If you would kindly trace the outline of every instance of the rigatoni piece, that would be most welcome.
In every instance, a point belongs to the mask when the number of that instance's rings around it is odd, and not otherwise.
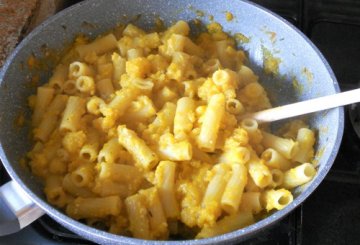
[[[148,213],[146,206],[146,199],[144,195],[136,194],[127,198],[126,197],[125,204],[130,224],[129,229],[134,237],[136,238],[145,239],[151,239],[150,227],[150,223]]]
[[[68,67],[62,64],[59,64],[55,69],[53,74],[49,80],[49,86],[59,92],[63,90],[63,86],[65,81],[66,81],[68,74]]]
[[[208,105],[206,109],[202,125],[201,126],[200,134],[198,137],[198,145],[202,150],[210,152],[214,152],[217,139],[221,121],[223,117],[225,110],[225,98],[223,94],[217,94],[212,96],[209,100]]]
[[[158,133],[156,134],[161,134],[165,132],[171,131],[173,127],[175,112],[176,114],[176,105],[173,103],[167,102],[157,114],[157,116],[155,119],[149,126],[150,132],[151,130],[153,134]]]
[[[94,52],[98,55],[100,55],[104,53],[112,50],[116,48],[117,46],[117,41],[114,35],[113,34],[109,34],[105,36],[97,39],[90,43],[85,45],[81,45],[76,47],[76,51],[79,53],[80,57],[84,57],[88,54],[92,52]]]
[[[233,214],[237,212],[241,201],[245,185],[246,185],[247,181],[247,171],[246,167],[242,164],[233,164],[231,165],[232,171],[231,176],[227,183],[223,194],[221,198],[221,205],[222,209],[226,211],[229,214]]]
[[[63,95],[57,95],[50,104],[40,122],[38,127],[34,129],[34,138],[38,140],[44,141],[48,141],[47,140],[49,136],[53,131],[56,127],[60,114],[64,109],[65,108],[68,97],[69,96]]]
[[[263,208],[261,204],[261,193],[259,192],[244,192],[242,196],[241,203],[239,209],[241,213],[241,211],[250,212],[256,214],[260,212]]]
[[[147,209],[149,213],[149,220],[152,239],[160,239],[162,240],[167,239],[169,234],[168,229],[168,225],[164,211],[164,209],[161,203],[159,195],[158,190],[156,187],[152,187],[147,189],[139,191],[140,194],[145,196],[146,199]]]
[[[179,204],[176,198],[175,189],[175,181],[176,163],[169,161],[161,161],[157,167],[155,173],[155,185],[158,189],[160,198],[166,217],[169,218],[175,219],[179,217],[180,212],[179,208]]]
[[[122,164],[119,164],[103,162],[99,164],[99,179],[110,179],[114,181],[131,185],[137,184],[135,185],[139,186],[140,184],[142,179],[142,175],[140,171],[134,166]]]
[[[141,57],[144,57],[144,54],[143,49],[139,48],[135,48],[127,50],[127,59],[130,60]]]
[[[128,24],[123,31],[123,33],[121,33],[125,36],[133,37],[134,39],[134,37],[138,37],[142,36],[146,34],[145,31],[138,27],[132,24]]]
[[[176,52],[184,52],[188,54],[201,57],[202,56],[203,56],[204,51],[198,46],[194,43],[188,37],[174,33],[170,37],[167,41],[165,47],[164,54],[171,56]]]
[[[136,78],[131,78],[131,86],[135,87],[141,90],[142,90],[142,92],[146,94],[150,92],[154,86],[154,82],[150,79]]]
[[[257,121],[251,118],[246,118],[241,121],[241,127],[247,131],[249,135],[253,135],[256,131],[257,129],[258,131],[258,125]]]
[[[167,69],[166,74],[168,78],[173,79],[179,82],[181,82],[187,79],[193,79],[197,77],[198,76],[193,64],[191,56],[183,52],[175,52],[172,56],[172,61],[170,65],[169,65]]]
[[[272,190],[265,191],[262,195],[263,200],[266,206],[266,210],[269,211],[273,209],[281,210],[293,201],[293,197],[290,191],[289,191],[285,189],[280,189],[276,190],[272,189]]]
[[[60,125],[59,129],[63,132],[67,131],[71,131],[73,132],[79,130],[79,129],[82,125],[81,126],[80,120],[82,116],[85,112],[85,106],[86,102],[83,98],[75,96],[70,96],[67,102]]]
[[[213,82],[222,90],[225,95],[226,99],[233,99],[237,96],[236,95],[235,89],[237,89],[238,81],[238,77],[237,73],[229,69],[220,69],[216,71],[215,71],[212,76]]]
[[[174,161],[184,161],[191,160],[192,158],[192,147],[191,143],[187,140],[175,140],[174,136],[169,133],[165,133],[167,134],[163,134],[160,138],[159,147],[159,152],[163,158]]]
[[[253,82],[245,86],[244,91],[244,95],[250,100],[259,98],[264,93],[264,89],[261,85],[261,84],[257,82]]]
[[[247,166],[248,166],[248,170],[251,177],[254,182],[258,187],[263,188],[271,184],[272,180],[272,176],[270,171],[266,165],[258,158],[255,152],[252,152],[251,155],[250,159]]]
[[[283,184],[284,188],[291,189],[298,186],[306,183],[312,180],[316,173],[316,171],[313,165],[309,163],[304,163],[302,164],[289,170],[284,173],[284,177]]]
[[[122,183],[116,182],[110,179],[101,179],[97,178],[95,181],[95,184],[93,188],[92,187],[92,192],[102,197],[112,196],[113,195],[119,196],[121,198],[125,198],[129,196],[134,194],[139,189],[133,185],[130,185]]]
[[[294,140],[282,138],[266,132],[262,132],[263,137],[262,142],[263,145],[268,148],[272,148],[279,152],[281,154],[288,159],[290,159],[297,153],[298,149],[298,143],[293,141]]]
[[[119,90],[116,92],[114,97],[109,104],[100,107],[100,112],[107,118],[111,118],[114,122],[115,124],[115,120],[122,116],[131,103],[139,94],[139,90],[131,88],[126,88]]]
[[[121,118],[125,121],[130,125],[132,125],[149,120],[150,119],[154,116],[156,115],[156,109],[152,101],[148,96],[143,95],[138,97],[137,98],[134,102],[133,100],[125,113],[126,117]]]
[[[76,79],[81,76],[92,76],[94,72],[93,72],[92,68],[85,63],[77,61],[75,61],[69,65],[69,78],[72,79]]]
[[[221,65],[219,60],[215,58],[213,58],[204,62],[203,66],[202,67],[202,71],[203,69],[204,73],[211,76],[213,73],[219,69],[221,69]]]
[[[63,136],[62,141],[62,146],[71,154],[79,154],[79,152],[81,148],[85,143],[86,141],[86,137],[87,137],[84,131],[80,130],[81,131],[72,132],[68,132]]]
[[[239,100],[230,98],[232,99],[230,99],[227,100],[225,106],[227,111],[232,114],[237,115],[242,114],[245,110],[244,106],[243,105]]]
[[[53,174],[57,174],[61,175],[66,173],[67,171],[67,163],[58,158],[55,158],[50,161],[48,166],[49,172],[49,173]]]
[[[198,220],[198,224],[201,228],[205,225],[210,226],[214,225],[217,219],[221,214],[221,199],[225,190],[229,173],[230,173],[229,166],[225,164],[217,164],[212,171],[215,171],[214,175],[211,179],[207,187],[202,201],[200,215]]]
[[[118,138],[114,137],[115,138],[112,138],[105,143],[99,153],[97,158],[99,163],[103,162],[114,163],[120,156],[123,149],[123,148],[120,144]]]
[[[100,80],[96,82],[96,90],[98,94],[99,94],[101,98],[105,100],[106,99],[110,97],[110,95],[114,93],[114,89],[112,81],[108,78],[106,78],[101,80]]]
[[[188,23],[182,20],[180,20],[173,25],[168,28],[165,32],[163,36],[164,41],[165,40],[168,39],[173,33],[181,35],[186,36],[188,35],[190,31],[190,27],[189,27]]]
[[[195,109],[195,103],[193,99],[188,97],[182,97],[177,101],[177,105],[176,110],[174,121],[174,134],[176,138],[180,139],[184,137],[184,135],[189,134],[193,127],[193,123],[195,119],[194,111]]]
[[[243,211],[245,212],[240,212],[232,215],[226,216],[220,220],[214,225],[209,227],[205,227],[198,233],[196,237],[197,239],[214,237],[215,236],[224,234],[245,227],[254,223],[255,221],[251,212],[247,212]]]
[[[64,190],[74,196],[79,197],[94,197],[95,195],[89,188],[85,187],[81,187],[76,185],[73,181],[71,177],[71,173],[68,173],[63,179],[62,185],[64,189]]]
[[[80,76],[76,79],[75,85],[77,89],[78,90],[82,93],[93,95],[94,95],[95,91],[95,84],[94,79],[90,76],[82,76],[84,75]]]
[[[245,118],[247,119],[243,119],[240,123],[241,127],[246,131],[249,137],[249,143],[254,147],[258,147],[262,141],[263,137],[263,135],[259,128],[258,129],[258,124],[256,120],[249,118]]]
[[[76,82],[76,80],[72,79],[68,79],[70,80],[65,81],[63,85],[63,92],[68,95],[73,95],[77,93]]]
[[[44,191],[46,195],[48,202],[56,206],[63,208],[67,203],[68,199],[66,193],[65,193],[62,185],[63,177],[59,175],[48,175],[46,178]]]
[[[114,52],[111,57],[114,69],[113,74],[113,86],[115,89],[119,89],[120,87],[119,83],[120,81],[121,75],[122,75],[126,72],[125,68],[126,69],[125,65],[126,63],[126,59],[122,57],[117,53]]]
[[[88,99],[86,106],[88,112],[94,115],[99,115],[100,113],[100,108],[104,106],[105,104],[105,103],[101,98],[94,96]]]
[[[284,180],[284,174],[281,170],[277,169],[273,169],[271,170],[272,178],[272,183],[270,185],[274,188],[282,185]]]
[[[89,187],[93,185],[95,174],[94,164],[90,163],[88,163],[78,168],[70,174],[71,178],[71,180],[76,186],[81,187]]]
[[[110,196],[108,197],[103,197],[87,198],[77,197],[73,202],[69,203],[66,209],[66,213],[70,216],[76,219],[91,218],[103,218],[109,215],[115,216],[120,214],[121,209],[122,205],[121,199],[117,196]]]
[[[113,71],[114,69],[113,64],[106,60],[105,61],[103,61],[107,63],[98,63],[97,66],[97,74],[95,77],[97,81],[99,81],[105,79],[110,79],[110,81],[112,80],[113,76]],[[112,86],[112,81],[111,84]],[[106,57],[108,57],[107,55]]]
[[[95,130],[91,128],[90,130],[87,130],[87,137],[86,141],[80,150],[79,154],[82,159],[92,162],[94,162],[97,158],[99,151],[100,137],[99,133]]]
[[[193,146],[192,151],[193,155],[192,159],[195,160],[200,160],[201,162],[208,163],[213,163],[214,161],[209,154],[202,151],[196,146]]]
[[[140,46],[144,48],[151,49],[155,49],[159,47],[161,43],[160,40],[159,33],[155,32],[151,32],[153,33],[144,34],[146,35],[141,36],[140,41]]]
[[[265,164],[266,165],[271,168],[274,168],[279,169],[283,171],[285,171],[291,168],[291,162],[274,149],[270,148],[267,148],[261,155],[261,159],[263,159]]]
[[[244,65],[242,65],[238,71],[239,79],[239,88],[245,87],[247,85],[251,83],[254,83],[258,81],[258,76],[254,74],[254,72],[248,67]]]
[[[235,163],[242,164],[246,164],[249,160],[251,155],[249,149],[245,147],[240,146],[238,147],[234,147],[224,150],[224,152],[220,155],[219,160],[219,162],[232,164]]]
[[[34,127],[38,126],[47,108],[53,99],[55,90],[53,88],[43,87],[38,87],[37,90],[35,105],[32,118],[32,126]]]
[[[214,44],[217,56],[220,61],[222,66],[226,68],[232,68],[232,60],[231,62],[227,54],[226,50],[229,46],[230,44],[228,40],[219,40],[214,43]]]
[[[164,86],[161,90],[157,91],[154,97],[155,97],[154,104],[159,108],[161,108],[167,104],[165,103],[174,102],[178,99],[178,97],[177,92],[167,86]]]
[[[298,131],[296,140],[299,144],[299,149],[297,153],[292,157],[292,160],[295,161],[302,163],[309,162],[314,156],[314,152],[315,136],[314,132],[310,129],[306,128],[300,128]]]
[[[128,150],[138,164],[140,166],[143,168],[148,170],[153,168],[158,162],[158,158],[156,154],[151,150],[141,138],[137,136],[137,135],[134,131],[127,129],[125,125],[120,125],[117,129],[119,142],[124,148]]]
[[[128,60],[125,65],[126,67],[126,72],[130,77],[137,78],[145,78],[145,77],[151,70],[151,64],[149,60],[143,57],[139,57],[131,60]]]

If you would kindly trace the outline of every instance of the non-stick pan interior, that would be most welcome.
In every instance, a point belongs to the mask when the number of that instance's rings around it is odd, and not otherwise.
[[[327,63],[312,44],[301,34],[282,20],[265,10],[247,2],[239,1],[225,1],[221,0],[201,1],[182,0],[175,1],[159,0],[155,1],[147,0],[118,1],[90,0],[76,5],[51,18],[29,35],[18,47],[3,68],[3,73],[1,77],[0,102],[0,122],[1,158],[6,168],[13,178],[27,190],[35,201],[68,227],[72,227],[77,232],[96,241],[114,241],[118,236],[100,232],[96,233],[100,239],[94,238],[94,228],[83,232],[84,227],[67,218],[46,204],[41,185],[31,175],[27,168],[20,165],[19,161],[30,148],[28,123],[23,127],[18,127],[15,122],[20,115],[25,115],[26,123],[30,121],[30,117],[27,101],[28,96],[35,93],[35,88],[30,81],[33,75],[40,75],[40,83],[44,83],[47,79],[54,62],[45,63],[51,68],[41,72],[37,69],[29,69],[28,60],[31,55],[41,59],[45,53],[43,49],[60,51],[65,49],[74,39],[78,34],[82,33],[90,37],[94,37],[113,28],[118,24],[131,22],[150,31],[154,26],[155,19],[161,18],[167,26],[181,19],[193,23],[196,18],[204,25],[210,24],[212,16],[215,21],[221,23],[225,31],[233,34],[240,33],[248,38],[249,42],[244,39],[239,42],[239,47],[247,51],[249,58],[248,65],[260,76],[260,81],[268,90],[274,106],[331,94],[338,92],[338,86],[335,78]],[[317,177],[293,203],[283,210],[260,222],[241,231],[228,234],[213,241],[232,240],[242,234],[249,234],[283,216],[307,197],[317,186],[329,169],[336,154],[341,140],[343,124],[343,110],[338,108],[308,116],[311,127],[316,129],[318,133],[317,145],[319,169]],[[266,74],[263,69],[264,61],[269,58],[279,63],[278,70],[271,74]],[[226,12],[232,13],[234,17],[231,21],[226,20]],[[125,242],[133,242],[137,240],[131,239]]]

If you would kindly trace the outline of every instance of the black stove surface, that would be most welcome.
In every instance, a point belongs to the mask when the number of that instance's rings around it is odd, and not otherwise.
[[[280,222],[258,234],[253,238],[240,244],[294,244],[298,245],[303,244],[360,244],[360,141],[355,132],[350,121],[349,115],[350,107],[345,107],[345,126],[343,140],[338,155],[332,168],[327,176],[314,193],[299,207]],[[253,0],[257,3],[274,11],[295,25],[311,39],[324,55],[333,69],[340,85],[341,90],[345,91],[359,87],[360,81],[360,1],[354,0]],[[33,224],[18,233],[0,238],[0,244],[93,244],[67,230],[45,215]],[[8,178],[4,170],[0,168],[0,184],[4,183]],[[68,1],[74,3],[79,1]]]

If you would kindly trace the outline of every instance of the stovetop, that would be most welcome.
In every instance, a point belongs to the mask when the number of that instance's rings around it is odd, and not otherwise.
[[[332,169],[314,193],[299,207],[280,222],[256,235],[257,236],[240,244],[292,244],[296,245],[307,244],[360,244],[360,141],[352,125],[349,114],[354,111],[352,106],[346,106],[345,111],[345,129],[341,147]],[[257,3],[274,11],[295,25],[309,37],[322,52],[332,67],[339,82],[341,90],[345,91],[359,87],[360,83],[360,1],[354,0],[253,0]],[[0,244],[93,244],[67,230],[45,215],[34,223],[18,233],[0,238]],[[4,170],[0,168],[0,184],[5,183],[8,177]],[[352,117],[355,121],[360,122],[360,114]],[[74,3],[79,1],[70,1]]]

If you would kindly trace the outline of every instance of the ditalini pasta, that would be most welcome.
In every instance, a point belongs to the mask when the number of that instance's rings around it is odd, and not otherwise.
[[[240,120],[243,114],[271,107],[267,94],[254,72],[244,64],[246,58],[244,52],[236,49],[234,40],[216,23],[210,24],[207,31],[193,39],[189,37],[190,29],[188,23],[179,21],[163,32],[148,33],[132,24],[125,26],[121,31],[111,32],[92,41],[79,37],[65,58],[58,64],[48,82],[37,88],[37,94],[29,99],[33,112],[32,120],[34,147],[26,156],[33,174],[43,179],[46,198],[53,205],[64,210],[68,215],[89,225],[100,222],[110,232],[142,239],[165,240],[182,235],[186,239],[193,238],[198,239],[216,236],[248,226],[274,210],[280,210],[293,201],[292,189],[313,180],[317,170],[311,162],[314,156],[315,134],[304,122],[297,121],[293,126],[283,129],[281,135],[271,132],[251,118]]]

